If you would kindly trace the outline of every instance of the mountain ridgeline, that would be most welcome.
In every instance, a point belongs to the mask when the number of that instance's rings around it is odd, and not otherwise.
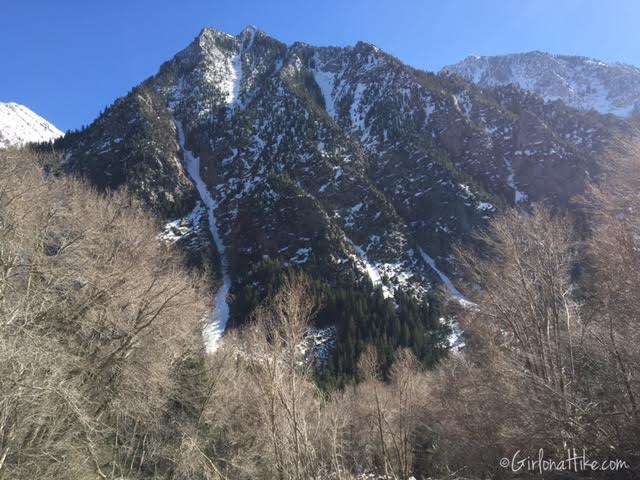
[[[0,149],[20,146],[30,142],[48,142],[53,140],[62,136],[62,132],[49,122],[26,107],[16,103],[6,103],[0,102]]]
[[[530,91],[550,101],[559,100],[578,109],[596,111],[600,113],[627,117],[640,114],[640,69],[634,66],[618,63],[610,63],[586,57],[558,55],[536,51],[532,52],[489,57],[471,56],[456,64],[445,67],[445,71],[455,73],[483,87],[491,87],[510,84],[516,85],[525,90]]]
[[[207,255],[222,282],[230,281],[231,324],[242,322],[268,290],[272,271],[300,267],[325,287],[331,286],[329,311],[336,306],[337,288],[365,285],[376,288],[382,298],[406,296],[423,300],[444,280],[452,295],[459,295],[446,276],[456,277],[451,248],[456,243],[473,242],[473,233],[506,206],[542,203],[564,207],[599,173],[599,160],[613,143],[633,135],[632,125],[623,118],[576,109],[561,102],[546,102],[542,97],[513,85],[479,86],[451,72],[429,73],[412,68],[373,46],[361,42],[350,48],[316,47],[299,42],[289,46],[252,27],[235,36],[205,28],[186,49],[161,66],[158,73],[118,100],[90,125],[57,141],[55,147],[65,151],[64,170],[85,176],[100,189],[128,188],[165,222],[185,217],[202,232],[211,231],[214,241]],[[397,314],[392,307],[382,325]],[[325,311],[326,323],[332,323],[335,318]],[[205,205],[210,215],[196,215]],[[343,328],[354,322],[345,317]]]

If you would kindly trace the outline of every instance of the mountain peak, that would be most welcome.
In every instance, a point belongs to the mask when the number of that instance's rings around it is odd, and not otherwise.
[[[450,285],[444,274],[455,273],[455,265],[449,262],[450,244],[470,240],[474,228],[483,226],[500,205],[553,200],[562,205],[582,191],[610,137],[627,123],[545,102],[516,88],[488,91],[471,86],[467,81],[431,75],[414,69],[364,41],[350,47],[317,47],[296,43],[290,47],[249,27],[233,36],[205,28],[197,41],[166,64],[157,75],[145,81],[141,99],[130,95],[81,133],[66,142],[68,169],[86,173],[101,188],[127,187],[166,219],[185,216],[198,195],[217,233],[212,235],[221,265],[235,286],[254,285],[264,260],[299,266],[324,278],[367,279],[389,297],[399,288],[422,296],[438,281]]]
[[[53,140],[65,134],[46,120],[24,106],[14,102],[4,103],[0,102],[0,148],[5,148],[13,146],[19,146],[33,142],[45,142]]]
[[[197,36],[196,38],[201,44],[203,41],[212,40],[218,38],[234,38],[233,36],[225,32],[209,27],[204,27]]]
[[[248,35],[254,35],[259,32],[262,31],[257,27],[253,25],[248,25],[240,32],[239,36],[242,37]]]
[[[595,59],[581,56],[558,55],[540,51],[494,56],[471,56],[456,64],[445,67],[443,71],[455,73],[483,87],[491,87],[512,84],[538,95],[549,101],[560,100],[573,107],[583,110],[591,110],[627,117],[640,112],[640,69],[632,66],[619,63],[609,63]]]
[[[235,35],[235,36],[226,32],[210,27],[204,27],[200,32],[197,37],[198,39],[209,38],[207,39],[218,38],[236,38],[243,39],[248,37],[252,37],[259,33],[265,33],[257,27],[253,25],[248,25],[242,29],[239,34]]]

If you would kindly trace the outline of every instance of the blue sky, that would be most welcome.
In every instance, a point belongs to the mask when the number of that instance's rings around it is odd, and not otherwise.
[[[535,50],[584,55],[611,61],[621,61],[640,66],[640,0],[439,0],[365,0],[283,1],[225,0],[4,0],[0,12],[0,101],[23,103],[64,130],[90,123],[101,110],[142,80],[156,72],[161,63],[186,46],[205,25],[235,34],[251,23],[287,44],[299,40],[318,45],[350,45],[361,39],[374,44],[416,67],[434,71],[472,54],[488,55]]]

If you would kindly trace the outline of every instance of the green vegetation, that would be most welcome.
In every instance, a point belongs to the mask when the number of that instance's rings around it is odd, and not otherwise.
[[[384,298],[381,286],[375,289],[368,279],[359,283],[321,279],[312,279],[310,284],[314,294],[319,300],[319,307],[311,322],[318,327],[335,326],[337,330],[337,342],[328,359],[328,363],[316,372],[319,385],[328,390],[339,388],[358,379],[357,368],[361,353],[373,344],[381,355],[381,373],[387,377],[396,351],[400,348],[409,348],[424,367],[433,367],[448,351],[447,337],[450,328],[440,322],[439,299],[433,295],[423,299],[417,299],[403,292],[397,292],[394,298]],[[234,325],[240,325],[251,320],[254,310],[278,291],[286,278],[299,269],[292,267],[284,267],[280,262],[262,261],[256,273],[237,295],[234,304]]]

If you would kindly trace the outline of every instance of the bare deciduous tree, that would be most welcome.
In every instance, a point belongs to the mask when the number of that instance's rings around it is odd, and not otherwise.
[[[40,166],[42,159],[26,150],[1,152],[0,161],[0,225],[0,432],[0,477],[10,470],[9,478],[110,478],[127,475],[174,455],[162,446],[162,424],[171,407],[176,387],[174,372],[188,354],[202,351],[201,328],[207,304],[197,284],[203,282],[186,274],[177,255],[156,240],[157,227],[125,192],[99,195],[80,182],[44,175]]]

